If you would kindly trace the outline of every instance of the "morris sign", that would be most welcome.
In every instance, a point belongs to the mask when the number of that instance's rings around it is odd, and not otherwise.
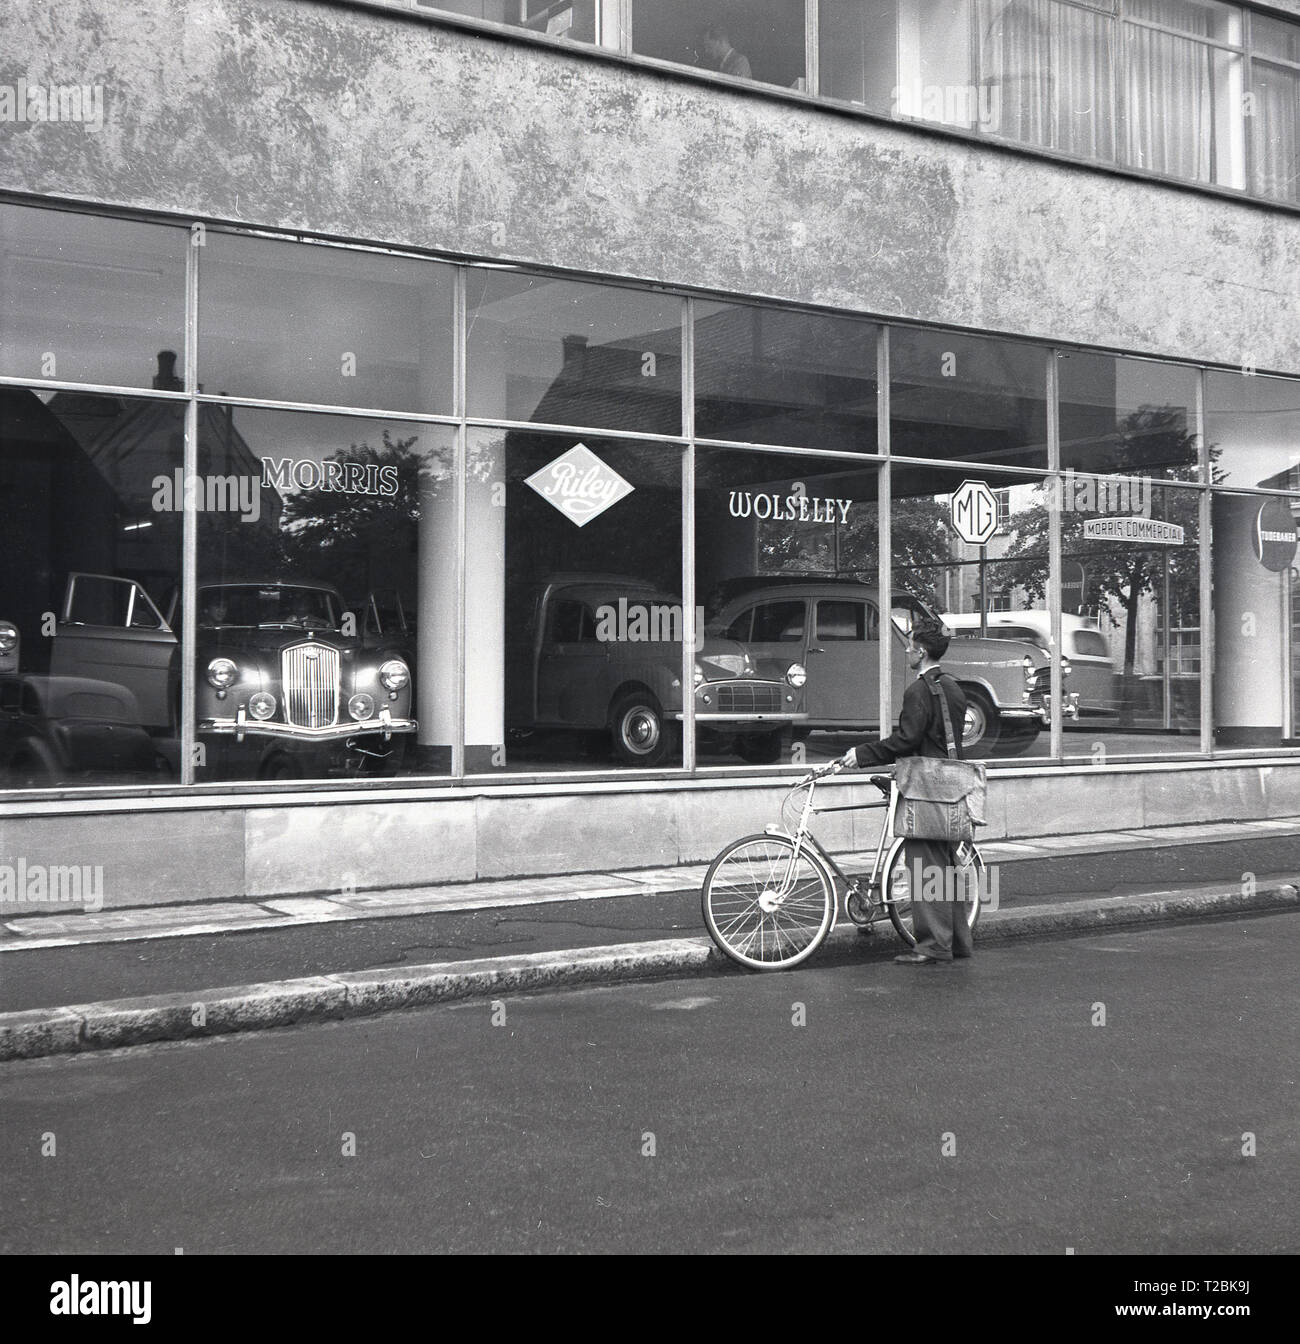
[[[1144,544],[1179,545],[1184,544],[1184,530],[1182,526],[1162,521],[1138,516],[1138,517],[1098,518],[1086,520],[1083,526],[1083,535],[1086,539]]]

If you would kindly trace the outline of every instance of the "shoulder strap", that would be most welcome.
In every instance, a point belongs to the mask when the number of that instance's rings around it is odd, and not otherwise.
[[[947,753],[950,759],[960,759],[957,748],[947,698],[940,686],[942,673],[940,678],[932,680],[925,679],[931,694],[938,700],[941,710],[943,720]]]

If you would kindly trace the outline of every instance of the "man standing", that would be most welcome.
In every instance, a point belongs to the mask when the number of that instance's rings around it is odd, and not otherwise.
[[[941,671],[940,660],[949,646],[949,638],[939,620],[923,619],[914,623],[907,648],[907,665],[919,675],[906,688],[897,731],[885,739],[851,748],[840,761],[847,768],[890,764],[905,756],[948,758],[947,741],[942,709],[930,686],[935,685],[947,702],[959,759],[962,755],[961,733],[967,699],[956,682]],[[972,942],[965,896],[956,879],[956,857],[950,844],[942,841],[906,839],[903,853],[909,880],[916,950],[894,957],[897,963],[917,966],[944,963],[972,956]],[[922,899],[938,887],[941,899]]]
[[[708,57],[710,67],[730,76],[747,79],[752,78],[751,68],[747,57],[736,51],[729,38],[727,31],[719,25],[713,25],[704,29],[702,35],[702,45]]]

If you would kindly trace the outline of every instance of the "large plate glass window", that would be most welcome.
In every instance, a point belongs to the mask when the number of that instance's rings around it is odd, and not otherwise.
[[[176,488],[183,471],[184,407],[176,402],[91,393],[0,387],[0,494],[8,503],[0,540],[0,788],[174,783],[180,779],[178,624],[170,614],[179,583],[182,518]]]
[[[656,292],[539,277],[516,272],[470,268],[467,272],[468,340],[467,357],[469,414],[473,417],[629,430],[674,435],[681,434],[681,300]]]
[[[1205,376],[1206,435],[1211,478],[1214,483],[1269,490],[1300,491],[1300,380],[1209,371]]]
[[[457,502],[452,431],[441,426],[204,404],[199,409],[197,648],[193,662],[200,779],[335,779],[438,773],[449,770],[457,723]]]
[[[199,382],[205,391],[223,396],[447,415],[452,410],[453,268],[441,264],[360,251],[255,238],[209,231],[200,254]]]
[[[918,617],[938,613],[955,635],[941,664],[961,685],[968,699],[963,734],[967,754],[977,758],[1046,756],[1050,747],[1050,649],[1041,631],[1047,623],[1048,515],[1041,482],[980,469],[894,465],[891,472],[892,604],[889,636],[891,641],[892,722],[896,722],[908,676],[902,653],[907,631]],[[998,627],[1005,614],[1017,627],[1005,632]]]
[[[725,0],[637,0],[633,7],[632,46],[636,53],[689,65],[731,77],[799,89],[805,89],[805,0],[748,0],[744,5]]]
[[[1300,570],[1297,566],[1296,539],[1300,523],[1300,497],[1215,491],[1212,500],[1213,543],[1211,557],[1214,627],[1213,727],[1216,750],[1269,749],[1300,746],[1300,666],[1297,661],[1300,638]]]
[[[697,653],[697,760],[702,765],[774,764],[829,760],[879,721],[879,656],[882,607],[877,583],[879,554],[878,468],[848,459],[699,448],[696,458],[696,588],[706,621],[706,638]]]
[[[750,305],[697,302],[695,306],[695,426],[697,437],[867,453],[877,452],[877,325],[859,320]]]
[[[1103,763],[1112,756],[1161,755],[1199,751],[1203,625],[1200,608],[1200,490],[1163,485],[1146,477],[1128,480],[1067,474],[1056,491],[1062,518],[1062,653],[1072,667],[1064,689],[1078,695],[1077,713],[1064,719],[1064,755]]]
[[[517,430],[470,429],[468,443],[466,593],[466,768],[472,773],[666,768],[682,764],[681,731],[684,709],[682,650],[691,615],[682,608],[682,448],[673,445]]]
[[[1196,482],[1200,481],[1196,409],[1197,371],[1184,366],[1084,352],[1063,352],[1058,360],[1061,467],[1067,471]]]
[[[956,459],[999,465],[1046,468],[1046,377],[1048,352],[1040,347],[996,339],[917,329],[897,327],[890,329],[891,412],[891,452],[897,456]]]
[[[181,229],[11,205],[0,205],[0,374],[16,378],[180,390],[183,367],[185,304],[185,260],[190,234]]]

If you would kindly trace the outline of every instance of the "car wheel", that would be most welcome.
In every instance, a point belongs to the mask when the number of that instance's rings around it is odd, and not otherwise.
[[[782,752],[782,732],[775,732],[744,734],[737,737],[735,747],[737,754],[749,764],[772,764],[780,759]]]
[[[983,691],[972,687],[962,687],[967,699],[962,739],[964,752],[970,755],[990,755],[998,740],[1000,727],[998,714],[991,700]]]
[[[662,710],[656,698],[648,692],[634,691],[620,696],[611,708],[610,727],[614,756],[621,762],[645,767],[657,765],[666,757],[668,746],[668,734]]]

